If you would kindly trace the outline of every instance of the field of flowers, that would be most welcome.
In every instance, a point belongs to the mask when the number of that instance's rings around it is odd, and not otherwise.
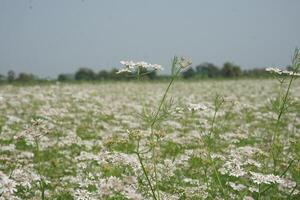
[[[1,86],[0,95],[0,153],[0,199],[76,199],[80,200],[97,199],[152,199],[156,200],[189,199],[299,199],[300,165],[300,103],[299,82],[300,54],[297,48],[292,59],[292,72],[275,68],[265,69],[274,75],[274,79],[232,80],[221,80],[190,82],[175,82],[181,72],[191,65],[191,61],[183,57],[172,59],[171,77],[169,83],[161,82],[143,82],[144,69],[161,70],[161,65],[142,62],[120,61],[124,67],[116,73],[126,73],[137,78],[136,82],[123,82],[90,84],[56,84],[40,86]]]
[[[128,82],[93,84],[57,84],[45,86],[0,86],[0,199],[186,199],[299,199],[300,167],[300,85],[298,79],[293,83],[284,113],[278,122],[278,98],[289,82],[280,84],[274,79],[269,80],[238,80],[185,82],[179,81],[173,84],[154,125],[149,125],[168,84],[164,82],[156,83],[146,82],[142,83]]]

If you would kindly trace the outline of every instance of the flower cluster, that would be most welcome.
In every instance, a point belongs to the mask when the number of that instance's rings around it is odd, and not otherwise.
[[[152,64],[142,61],[138,62],[128,61],[120,61],[120,63],[125,67],[121,69],[116,73],[118,74],[124,72],[130,72],[128,73],[134,72],[137,68],[141,68],[155,70],[161,70],[163,69],[161,65],[157,64]]]
[[[272,174],[268,174],[264,175],[266,174],[257,173],[250,171],[251,176],[252,175],[251,179],[252,179],[254,183],[259,184],[265,184],[278,183],[282,182],[282,179],[278,176],[276,176]]]
[[[181,57],[180,60],[179,64],[181,68],[185,68],[191,65],[192,63],[193,62],[189,59],[184,57]]]
[[[264,69],[269,72],[281,75],[287,75],[300,76],[300,73],[297,73],[292,71],[282,70],[278,68],[269,67],[269,68]]]
[[[198,111],[207,110],[208,108],[208,107],[202,104],[189,104],[188,109],[190,111]]]
[[[3,198],[4,199],[8,199],[13,198],[13,193],[17,191],[16,187],[17,183],[13,180],[11,179],[6,175],[0,171],[0,197],[4,197]],[[0,198],[1,200],[2,198]]]

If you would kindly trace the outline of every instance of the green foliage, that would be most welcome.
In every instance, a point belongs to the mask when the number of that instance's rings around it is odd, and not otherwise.
[[[187,79],[195,77],[196,73],[194,69],[192,68],[193,67],[189,68],[183,71],[182,73],[182,77],[185,79]]]
[[[96,79],[96,75],[93,70],[92,70],[88,68],[80,68],[75,74],[75,79],[78,80],[82,81],[83,80],[87,81],[94,80]]]
[[[31,82],[35,80],[36,79],[34,75],[32,74],[22,73],[21,72],[16,80],[20,82]]]
[[[201,64],[197,66],[196,65],[196,70],[197,74],[201,75],[200,76],[200,77],[204,77],[213,78],[221,76],[221,72],[219,68],[215,65],[211,63],[203,63]]]
[[[10,83],[14,81],[15,79],[15,72],[13,70],[9,70],[11,71],[8,71],[7,78],[8,82]]]
[[[232,63],[228,62],[226,62],[225,64],[224,62],[223,69],[222,67],[221,72],[222,76],[228,78],[233,77],[237,77],[241,76],[242,73],[240,67]]]

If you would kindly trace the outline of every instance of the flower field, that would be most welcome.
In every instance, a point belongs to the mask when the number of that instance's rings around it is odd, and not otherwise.
[[[167,86],[166,82],[123,83],[81,84],[59,84],[40,86],[0,86],[0,199],[186,199],[299,199],[300,167],[300,85],[298,79],[293,83],[283,115],[278,121],[278,98],[288,83],[279,84],[275,79],[263,80],[213,80],[193,82],[178,81],[172,85],[154,125],[149,125]]]

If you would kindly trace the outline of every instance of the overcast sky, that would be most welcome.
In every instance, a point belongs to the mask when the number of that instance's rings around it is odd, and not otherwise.
[[[88,67],[97,71],[114,67],[120,67],[119,60],[141,60],[152,63],[162,64],[166,69],[169,65],[170,59],[175,55],[183,55],[191,58],[194,65],[204,62],[212,62],[220,66],[226,61],[231,61],[246,68],[273,66],[284,66],[290,63],[290,57],[295,47],[300,47],[300,0],[170,0],[0,0],[0,73],[5,74],[11,69],[17,72],[24,72],[33,73],[42,77],[55,77],[60,73],[73,73],[80,67]]]

